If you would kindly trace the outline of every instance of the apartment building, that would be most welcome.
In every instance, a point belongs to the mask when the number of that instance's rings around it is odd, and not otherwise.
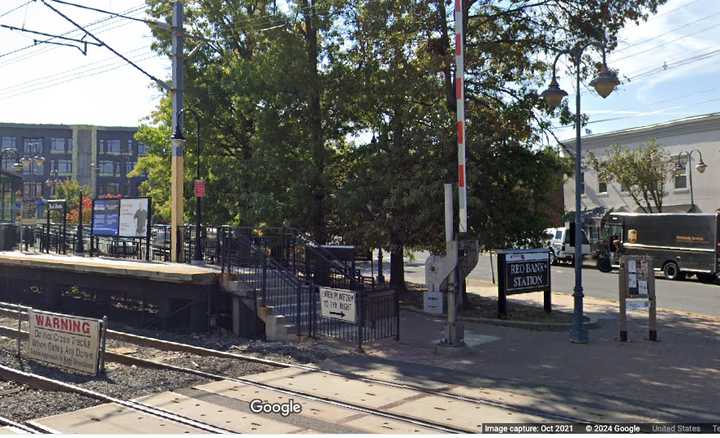
[[[22,199],[53,198],[57,183],[65,179],[74,179],[83,185],[89,186],[94,196],[109,194],[119,194],[125,196],[139,196],[138,188],[144,177],[128,178],[128,174],[134,167],[138,159],[146,153],[146,146],[134,140],[134,135],[137,129],[133,127],[105,127],[85,125],[55,125],[0,123],[0,134],[1,166],[4,171],[12,173],[17,172],[22,178]],[[22,167],[18,173],[14,163],[22,163]]]

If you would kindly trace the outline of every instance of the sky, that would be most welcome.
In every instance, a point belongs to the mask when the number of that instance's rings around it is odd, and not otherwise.
[[[583,130],[583,134],[597,134],[669,121],[687,117],[720,111],[720,85],[717,81],[720,65],[720,0],[670,0],[645,22],[627,26],[620,32],[620,44],[608,57],[608,66],[612,69],[617,69],[622,83],[617,90],[605,99],[596,94],[588,84],[581,85],[582,112],[590,117],[589,123]],[[567,70],[561,69],[560,86],[568,92],[573,110],[575,94],[574,79],[567,75]],[[555,134],[562,139],[575,138],[574,128],[570,126],[555,129]]]
[[[150,114],[157,104],[161,94],[149,78],[103,47],[88,46],[86,55],[76,48],[44,44],[34,45],[34,40],[46,40],[43,36],[0,28],[0,122],[66,124],[91,124],[105,126],[135,126]],[[146,24],[118,18],[111,19],[106,15],[48,1],[52,6],[83,26],[105,20],[87,28],[92,33],[157,78],[165,79],[170,76],[170,59],[151,52],[151,31]],[[0,0],[0,24],[60,35],[77,28],[39,1],[34,1],[6,15],[10,11],[29,2],[25,0]],[[144,0],[72,0],[72,2],[118,12],[132,11],[127,15],[144,18]],[[82,38],[83,32],[75,31],[67,37]]]
[[[669,0],[649,21],[626,27],[620,34],[620,45],[608,58],[609,67],[619,70],[623,85],[606,99],[599,98],[587,84],[583,86],[582,109],[591,119],[586,128],[595,134],[661,122],[720,110],[720,86],[716,80],[720,66],[720,0]],[[43,44],[33,46],[33,40],[45,37],[0,28],[0,122],[71,124],[91,124],[107,126],[135,126],[150,114],[161,95],[150,79],[121,60],[104,47],[89,46],[86,56],[75,48]],[[116,18],[48,1],[51,5],[83,25],[105,20],[88,28],[110,46],[134,61],[151,74],[162,79],[170,77],[170,60],[151,52],[151,33],[146,24]],[[8,25],[60,35],[76,28],[39,1],[15,0],[0,0],[0,24]],[[73,0],[81,4],[142,17],[144,0]],[[574,82],[561,67],[559,84],[574,98]],[[554,132],[564,139],[574,136],[573,127],[558,127]],[[84,33],[76,31],[68,35],[79,39]]]

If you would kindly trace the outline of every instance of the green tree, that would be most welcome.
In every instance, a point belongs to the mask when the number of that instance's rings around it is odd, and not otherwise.
[[[597,172],[599,180],[607,182],[616,182],[626,189],[630,196],[644,213],[662,212],[664,198],[666,194],[665,185],[675,169],[676,162],[654,139],[636,148],[629,148],[618,145],[611,146],[602,160],[592,153],[588,153],[588,157],[592,166]]]
[[[87,209],[89,200],[91,199],[91,191],[89,187],[81,185],[77,180],[71,179],[67,179],[57,183],[55,197],[58,199],[65,199],[67,203],[68,214],[67,218],[69,223],[74,224],[78,224],[80,197],[82,193],[84,203],[83,204],[84,209],[83,214],[83,222],[90,222],[91,209]]]
[[[199,114],[203,143],[202,166],[208,180],[207,221],[243,224],[294,225],[321,241],[341,238],[366,248],[381,246],[391,249],[392,282],[400,288],[403,283],[402,255],[405,248],[443,248],[443,182],[456,182],[455,89],[453,2],[442,0],[296,0],[279,9],[274,2],[202,0],[187,4],[188,46],[199,46],[187,63],[186,104]],[[537,92],[546,85],[553,51],[587,38],[597,38],[601,26],[609,49],[615,47],[617,34],[625,23],[644,19],[665,0],[516,2],[466,0],[461,18],[465,22],[469,231],[487,249],[537,238],[550,221],[546,206],[567,167],[554,151],[538,148],[549,134],[550,119],[537,110],[545,105]],[[163,217],[168,215],[170,105],[166,98],[137,137],[150,146],[150,154],[139,162],[137,170],[147,172],[149,179],[142,189],[153,197]],[[147,0],[150,16],[169,19],[170,0]],[[169,54],[169,32],[155,28],[156,50]],[[197,159],[193,147],[187,147],[186,169],[193,169]],[[186,116],[186,137],[194,139],[195,118]],[[582,76],[591,76],[595,67],[589,56],[584,62]],[[572,114],[564,106],[561,121],[568,122]]]

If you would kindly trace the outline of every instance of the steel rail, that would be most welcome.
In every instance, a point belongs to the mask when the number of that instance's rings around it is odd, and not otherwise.
[[[22,371],[17,369],[0,364],[0,378],[25,384],[31,387],[55,391],[74,393],[108,403],[112,403],[150,415],[197,429],[212,433],[220,434],[235,433],[232,431],[218,427],[158,408],[147,405],[140,402],[124,400],[72,384],[53,379],[29,372]]]
[[[27,434],[50,433],[54,432],[50,429],[49,429],[34,425],[32,426],[11,420],[4,417],[0,417],[0,426],[8,427],[12,429],[21,433]]]
[[[411,384],[393,382],[376,378],[360,376],[349,372],[345,373],[323,369],[316,366],[300,364],[293,364],[242,354],[226,352],[172,341],[168,341],[111,330],[107,330],[108,339],[117,340],[158,349],[164,351],[174,351],[191,353],[200,356],[207,356],[250,361],[280,368],[292,368],[339,377],[352,379],[368,383],[376,384],[414,391],[429,395],[486,406],[490,406],[519,413],[534,415],[563,422],[579,423],[588,421],[579,418],[545,411],[538,409],[519,407],[503,402],[484,398],[467,396],[443,391],[432,390]],[[11,337],[17,334],[17,329],[0,326],[0,335]],[[117,353],[106,352],[106,359],[114,361],[122,361]],[[157,366],[161,363],[133,357],[132,359],[145,360],[148,365]],[[17,311],[10,311],[13,316],[17,318]],[[194,373],[198,370],[187,369],[184,371]],[[225,376],[226,380],[238,379]],[[0,308],[0,314],[4,313],[4,309]],[[172,365],[161,364],[167,367],[172,367]],[[22,336],[27,336],[27,332],[23,332]]]
[[[281,368],[294,368],[338,377],[349,378],[369,383],[378,384],[403,389],[411,390],[454,400],[495,407],[521,413],[533,414],[564,422],[587,422],[580,418],[533,409],[521,408],[507,403],[485,398],[462,395],[444,391],[433,390],[412,384],[395,382],[376,378],[362,376],[348,372],[333,371],[306,364],[294,364],[243,354],[227,352],[178,342],[170,341],[111,330],[107,330],[107,338],[153,348],[164,351],[172,351],[192,353],[201,356],[205,356],[245,360]],[[1,307],[7,305],[17,307],[23,307],[13,304],[0,302],[0,314],[8,314],[17,318],[17,311],[7,311]]]

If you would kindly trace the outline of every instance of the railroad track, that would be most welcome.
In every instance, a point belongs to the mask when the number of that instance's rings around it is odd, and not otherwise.
[[[445,391],[427,389],[416,385],[395,382],[323,369],[310,365],[291,364],[253,356],[217,350],[121,332],[108,330],[107,335],[108,339],[154,348],[163,351],[184,352],[197,355],[249,361],[279,368],[293,368],[315,373],[319,373],[379,385],[409,390],[428,395],[485,406],[489,406],[523,414],[528,414],[560,422],[583,422],[579,418],[521,407],[495,400],[461,395]],[[228,376],[151,360],[125,354],[108,351],[105,356],[106,361],[145,367],[161,368],[190,374],[213,380],[226,380],[265,389],[308,400],[317,401],[365,413],[412,424],[445,433],[457,433],[478,432],[475,430],[470,430],[434,423],[418,417],[390,413],[349,402],[311,394],[268,383],[261,383],[248,378]],[[8,337],[27,336],[26,332],[18,333],[18,329],[0,326],[0,335]],[[22,309],[14,310],[2,307],[0,302],[0,313],[16,318],[25,313]]]
[[[4,427],[9,428],[10,431],[15,432],[21,434],[26,434],[53,433],[54,431],[38,426],[31,426],[27,424],[16,422],[6,418],[0,416],[0,427]]]

